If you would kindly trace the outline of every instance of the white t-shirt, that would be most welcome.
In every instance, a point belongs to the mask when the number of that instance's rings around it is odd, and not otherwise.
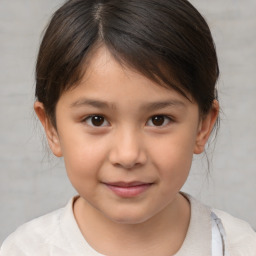
[[[0,256],[103,256],[91,247],[84,238],[76,222],[73,212],[73,204],[74,198],[65,207],[46,215],[33,220],[21,226],[12,234],[8,237],[1,247]],[[191,218],[187,234],[182,246],[175,256],[205,256],[209,255],[216,256],[256,256],[256,234],[249,228],[248,224],[220,211],[214,211],[219,218],[224,217],[223,225],[227,232],[227,238],[224,237],[216,220],[212,217],[210,209],[186,194],[190,202],[191,206]],[[226,240],[223,248],[223,239]],[[226,252],[222,252],[225,246]]]

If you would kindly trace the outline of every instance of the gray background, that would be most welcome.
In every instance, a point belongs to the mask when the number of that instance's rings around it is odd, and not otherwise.
[[[54,159],[47,153],[42,130],[33,113],[34,69],[36,56],[42,31],[52,12],[64,1],[58,0],[0,0],[0,7],[0,207],[0,244],[6,236],[22,223],[64,205],[71,196],[75,194],[66,176],[62,161]],[[206,18],[212,30],[217,47],[220,62],[221,76],[218,84],[220,101],[222,108],[221,119],[221,128],[218,135],[216,147],[208,151],[208,155],[212,160],[210,174],[208,174],[206,162],[203,155],[195,158],[190,176],[184,190],[189,192],[206,203],[226,211],[249,222],[256,229],[256,195],[255,191],[256,179],[256,99],[256,0],[250,0],[192,0],[191,2],[199,9]]]

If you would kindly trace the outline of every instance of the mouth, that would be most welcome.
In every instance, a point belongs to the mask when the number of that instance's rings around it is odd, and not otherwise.
[[[120,197],[126,198],[130,198],[138,196],[142,194],[148,190],[153,184],[154,183],[148,183],[137,181],[133,182],[116,182],[104,183],[107,187],[109,189],[115,194]]]

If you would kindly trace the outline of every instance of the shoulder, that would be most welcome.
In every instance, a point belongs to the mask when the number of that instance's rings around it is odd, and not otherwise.
[[[65,208],[60,209],[46,215],[42,216],[22,225],[6,239],[1,247],[0,256],[5,256],[10,255],[14,256],[41,255],[48,255],[47,252],[52,245],[56,244],[58,237],[61,237],[58,235],[61,231],[60,224],[60,218],[63,213]]]
[[[232,256],[256,256],[256,234],[255,232],[248,223],[229,214],[225,212],[215,209],[213,209],[213,211],[218,217],[221,220],[225,230],[227,239],[229,246],[230,251]]]

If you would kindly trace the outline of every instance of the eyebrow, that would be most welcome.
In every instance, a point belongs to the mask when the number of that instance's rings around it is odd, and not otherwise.
[[[179,100],[174,99],[172,100],[161,101],[146,103],[145,106],[144,104],[142,108],[150,111],[163,109],[169,107],[185,107],[185,103],[184,102]]]
[[[71,104],[71,107],[75,107],[90,106],[101,109],[106,108],[114,108],[114,105],[104,101],[99,100],[89,99],[83,98],[85,99],[80,99],[76,101]]]
[[[146,110],[150,111],[163,109],[169,107],[185,107],[185,103],[184,102],[180,100],[173,99],[171,100],[160,101],[145,103],[147,104],[143,104],[141,108],[144,110]],[[71,106],[72,108],[75,107],[90,106],[101,109],[107,108],[107,109],[111,108],[114,109],[116,108],[115,104],[109,103],[105,101],[95,99],[91,99],[83,98],[84,99],[80,99],[72,103]]]

